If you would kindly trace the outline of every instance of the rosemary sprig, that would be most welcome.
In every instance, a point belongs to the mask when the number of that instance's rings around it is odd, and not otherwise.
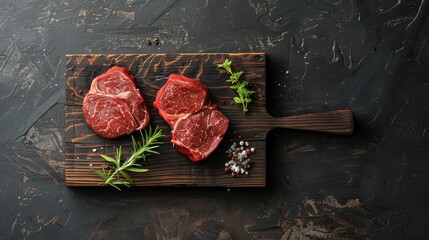
[[[159,147],[160,142],[158,140],[163,136],[161,129],[158,128],[158,125],[153,131],[151,126],[149,126],[149,130],[140,131],[140,134],[142,141],[141,143],[135,140],[135,138],[131,135],[132,142],[133,152],[131,156],[124,161],[121,161],[122,152],[122,148],[120,145],[116,150],[116,155],[114,158],[103,154],[100,155],[103,159],[110,163],[113,163],[113,166],[102,165],[102,171],[91,169],[104,180],[98,184],[105,185],[109,185],[121,191],[120,186],[122,185],[128,187],[134,182],[127,172],[138,172],[140,173],[148,171],[148,169],[142,168],[140,164],[135,162],[141,159],[145,160],[145,158],[151,154],[160,154],[156,151],[154,149]]]
[[[248,81],[242,81],[242,83],[239,79],[243,73],[243,71],[235,72],[234,73],[231,67],[231,65],[232,61],[228,59],[225,59],[223,63],[217,65],[218,68],[222,68],[226,70],[230,77],[227,81],[231,84],[230,88],[235,90],[237,92],[238,96],[239,97],[234,97],[234,101],[238,104],[242,104],[243,110],[245,114],[248,110],[248,103],[252,102],[251,96],[254,92],[254,91],[247,89],[247,87],[249,83]]]

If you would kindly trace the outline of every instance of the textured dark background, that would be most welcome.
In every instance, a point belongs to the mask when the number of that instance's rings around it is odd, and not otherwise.
[[[0,239],[145,239],[393,239],[429,239],[429,141],[429,49],[427,45],[429,37],[428,0],[303,0],[165,1],[111,0],[82,2],[77,0],[0,0]],[[268,187],[264,189],[170,188],[135,188],[122,192],[104,188],[76,189],[64,187],[64,53],[159,53],[182,52],[242,52],[265,51],[268,59],[268,108],[273,115],[280,116],[346,108],[355,111],[356,134],[346,137],[280,129],[273,130],[269,135],[268,162]],[[146,44],[147,39],[155,35],[160,37],[160,46]]]

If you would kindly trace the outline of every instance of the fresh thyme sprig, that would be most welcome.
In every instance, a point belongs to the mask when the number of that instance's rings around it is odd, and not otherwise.
[[[228,59],[225,59],[223,63],[217,65],[218,68],[222,68],[225,69],[230,76],[230,79],[226,80],[231,84],[230,88],[235,90],[237,93],[239,97],[234,97],[234,101],[238,104],[242,104],[243,110],[245,114],[248,110],[248,103],[252,102],[251,96],[254,92],[254,91],[247,89],[247,87],[249,83],[248,81],[242,81],[242,83],[239,79],[243,73],[243,71],[235,72],[234,73],[231,67],[231,65],[232,61]]]
[[[132,155],[124,161],[121,161],[122,152],[122,148],[120,145],[116,150],[116,155],[114,158],[103,154],[99,155],[108,162],[113,163],[113,166],[102,165],[102,171],[91,169],[105,181],[98,184],[105,185],[109,185],[115,188],[120,191],[120,186],[122,185],[128,187],[134,182],[127,172],[138,172],[140,173],[148,171],[148,169],[142,168],[140,164],[135,162],[141,159],[145,160],[145,158],[151,154],[160,154],[156,151],[154,149],[159,147],[160,142],[158,140],[163,136],[161,129],[158,128],[158,125],[152,132],[152,128],[153,127],[149,126],[149,130],[140,131],[140,134],[142,141],[141,143],[135,140],[134,136],[131,136],[132,141],[133,151]]]

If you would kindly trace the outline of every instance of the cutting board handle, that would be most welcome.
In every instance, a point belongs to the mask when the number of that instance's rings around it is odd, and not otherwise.
[[[286,117],[273,117],[272,122],[272,127],[276,127],[292,129],[314,131],[330,133],[344,135],[352,135],[354,128],[354,123],[353,114],[351,110],[336,110],[334,111],[322,112],[290,116]]]

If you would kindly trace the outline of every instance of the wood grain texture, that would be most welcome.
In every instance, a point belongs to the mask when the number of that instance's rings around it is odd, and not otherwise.
[[[145,173],[130,174],[134,181],[134,186],[213,186],[236,187],[265,187],[266,181],[265,137],[270,127],[267,125],[251,124],[261,116],[268,116],[265,107],[265,53],[246,53],[244,54],[181,54],[97,55],[67,55],[66,72],[66,158],[65,174],[67,186],[97,186],[100,179],[96,174],[92,172],[91,168],[99,169],[106,162],[99,157],[100,154],[114,155],[116,147],[121,145],[126,152],[131,150],[130,137],[123,137],[116,139],[105,139],[95,134],[87,125],[83,118],[81,107],[83,99],[89,88],[93,78],[115,65],[128,69],[135,78],[138,87],[141,91],[148,105],[152,119],[151,124],[160,126],[166,136],[161,140],[165,143],[158,149],[162,154],[149,157],[143,165],[150,170]],[[153,107],[156,93],[164,84],[171,73],[179,73],[203,82],[208,87],[211,101],[219,105],[223,113],[232,119],[228,132],[217,150],[206,160],[199,163],[193,163],[184,155],[177,151],[170,142],[171,137],[170,128]],[[239,105],[235,105],[232,100],[234,93],[225,81],[228,76],[216,68],[216,64],[223,62],[225,58],[232,59],[235,68],[244,71],[246,80],[250,81],[252,87],[256,92],[248,114],[244,116]],[[224,164],[227,159],[225,152],[233,140],[248,139],[256,150],[252,158],[254,162],[250,176],[242,176],[234,178],[224,172]]]
[[[106,162],[100,158],[100,153],[114,155],[115,147],[122,145],[125,151],[130,151],[130,137],[123,137],[116,139],[105,139],[95,134],[87,125],[83,118],[81,109],[82,101],[89,88],[93,78],[115,65],[128,69],[133,76],[148,105],[151,116],[151,124],[160,126],[166,136],[161,140],[165,143],[159,148],[160,156],[152,156],[142,165],[151,170],[142,174],[132,174],[135,186],[211,186],[234,187],[264,187],[266,183],[266,148],[266,136],[269,130],[278,127],[343,134],[351,134],[353,130],[353,117],[351,112],[346,110],[309,114],[279,118],[272,117],[266,110],[266,57],[264,53],[220,53],[216,54],[132,54],[110,55],[73,54],[67,55],[66,72],[66,162],[65,171],[67,186],[98,186],[99,178],[90,168],[98,169]],[[200,81],[208,87],[211,101],[219,105],[221,110],[230,120],[230,125],[224,140],[209,158],[199,163],[191,163],[187,157],[176,150],[170,142],[171,130],[153,107],[156,94],[172,73],[178,73]],[[248,140],[257,152],[251,157],[254,162],[250,176],[232,177],[224,172],[224,164],[227,159],[225,152],[232,141]],[[250,87],[255,91],[247,115],[243,114],[241,106],[233,103],[234,92],[225,81],[228,77],[224,72],[216,68],[216,64],[221,63],[227,58],[232,60],[234,69],[245,72],[244,79],[250,82]]]

